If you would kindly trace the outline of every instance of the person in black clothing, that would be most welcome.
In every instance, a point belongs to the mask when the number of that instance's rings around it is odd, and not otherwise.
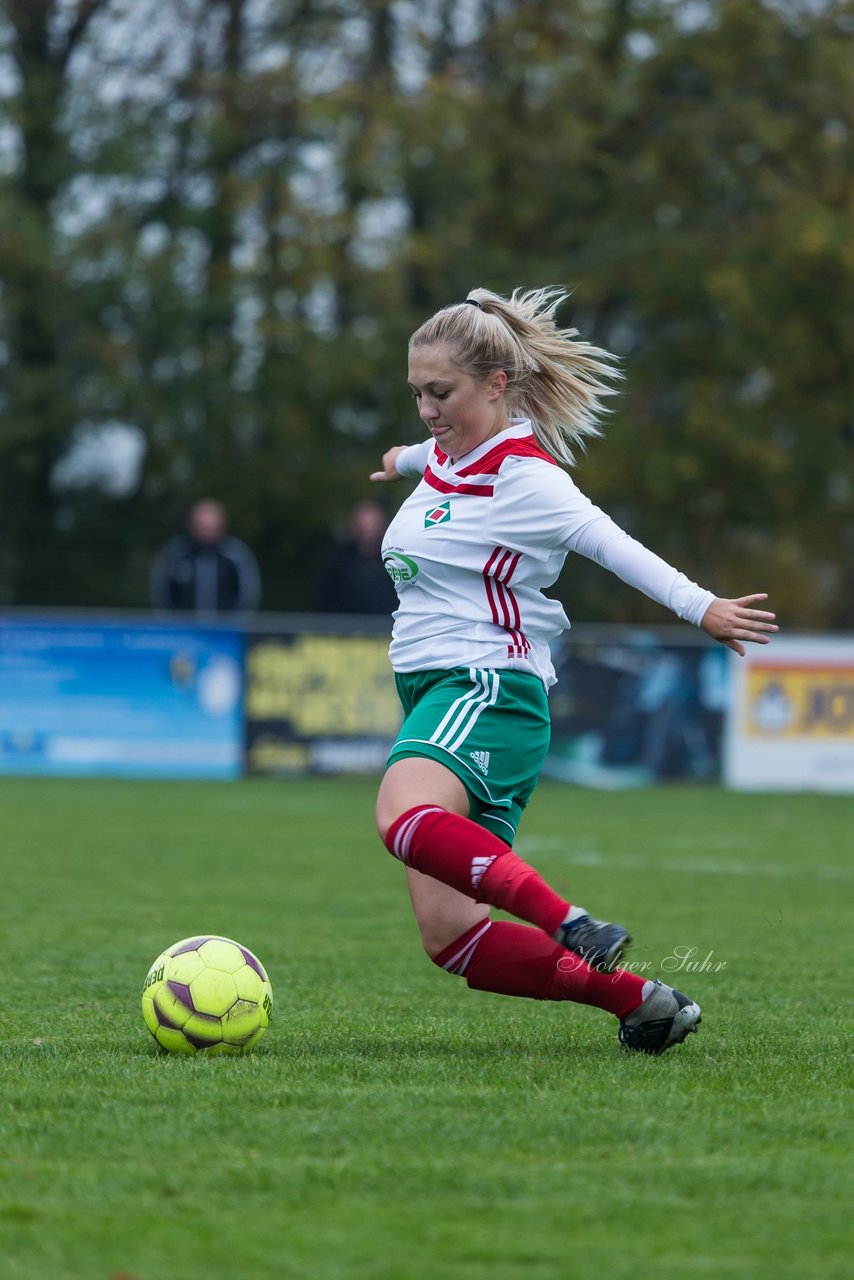
[[[382,506],[373,500],[363,500],[356,503],[351,513],[348,538],[340,547],[330,563],[324,579],[320,608],[326,612],[357,614],[391,614],[397,606],[397,596],[390,578],[384,567],[381,556],[382,539],[388,521]]]
[[[245,613],[256,609],[260,595],[260,577],[255,556],[244,542],[228,534],[225,509],[217,500],[203,499],[194,504],[189,513],[186,533],[172,538],[159,552],[152,565],[150,587],[152,604],[159,610],[190,612],[198,614]]]

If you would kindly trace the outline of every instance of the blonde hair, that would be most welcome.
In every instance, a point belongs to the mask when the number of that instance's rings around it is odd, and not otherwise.
[[[584,449],[587,438],[602,435],[598,419],[609,411],[600,400],[617,392],[608,382],[622,378],[614,355],[578,338],[578,330],[559,328],[553,317],[569,295],[561,288],[550,287],[527,291],[517,288],[509,299],[482,288],[471,289],[465,302],[443,308],[418,328],[410,339],[409,348],[441,344],[448,346],[452,362],[480,382],[500,370],[507,374],[506,404],[510,415],[530,419],[537,442],[556,460],[572,466],[577,448]]]

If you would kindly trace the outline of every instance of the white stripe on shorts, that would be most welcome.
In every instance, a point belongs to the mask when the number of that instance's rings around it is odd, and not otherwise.
[[[482,712],[497,701],[500,684],[498,671],[489,671],[469,668],[473,687],[454,702],[431,737],[430,742],[451,752],[457,751],[468,736]]]

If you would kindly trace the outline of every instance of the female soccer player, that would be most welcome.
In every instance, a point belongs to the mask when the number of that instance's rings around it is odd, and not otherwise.
[[[581,493],[561,465],[572,465],[574,450],[600,431],[601,397],[612,393],[613,357],[556,325],[555,314],[567,296],[561,289],[517,290],[509,299],[477,288],[464,301],[442,309],[416,331],[409,342],[409,384],[430,439],[387,451],[372,481],[422,477],[386,531],[382,556],[399,594],[390,655],[405,716],[377,797],[377,825],[387,848],[407,866],[410,894],[425,950],[438,967],[465,977],[471,988],[540,999],[570,1000],[602,1007],[619,1018],[619,1041],[628,1049],[658,1054],[696,1030],[702,1011],[684,994],[617,967],[630,937],[622,926],[599,921],[558,894],[510,849],[522,811],[533,792],[549,741],[548,687],[555,682],[548,643],[570,625],[560,604],[541,593],[557,579],[569,550],[587,556],[743,656],[743,642],[768,643],[775,615],[753,607],[768,597],[715,598],[630,537]],[[500,908],[535,927],[490,920],[490,907]]]

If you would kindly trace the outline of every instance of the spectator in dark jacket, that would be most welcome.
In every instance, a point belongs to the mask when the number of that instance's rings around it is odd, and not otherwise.
[[[255,556],[244,542],[228,534],[225,509],[219,501],[204,499],[194,504],[189,513],[186,533],[172,538],[159,552],[152,565],[150,588],[152,604],[159,610],[190,612],[207,615],[250,612],[256,608],[260,597],[260,578]]]
[[[382,506],[374,500],[361,500],[355,504],[350,516],[349,535],[333,557],[323,581],[320,606],[323,611],[356,614],[391,614],[397,606],[397,595],[383,564],[381,550],[383,535],[388,521]]]

